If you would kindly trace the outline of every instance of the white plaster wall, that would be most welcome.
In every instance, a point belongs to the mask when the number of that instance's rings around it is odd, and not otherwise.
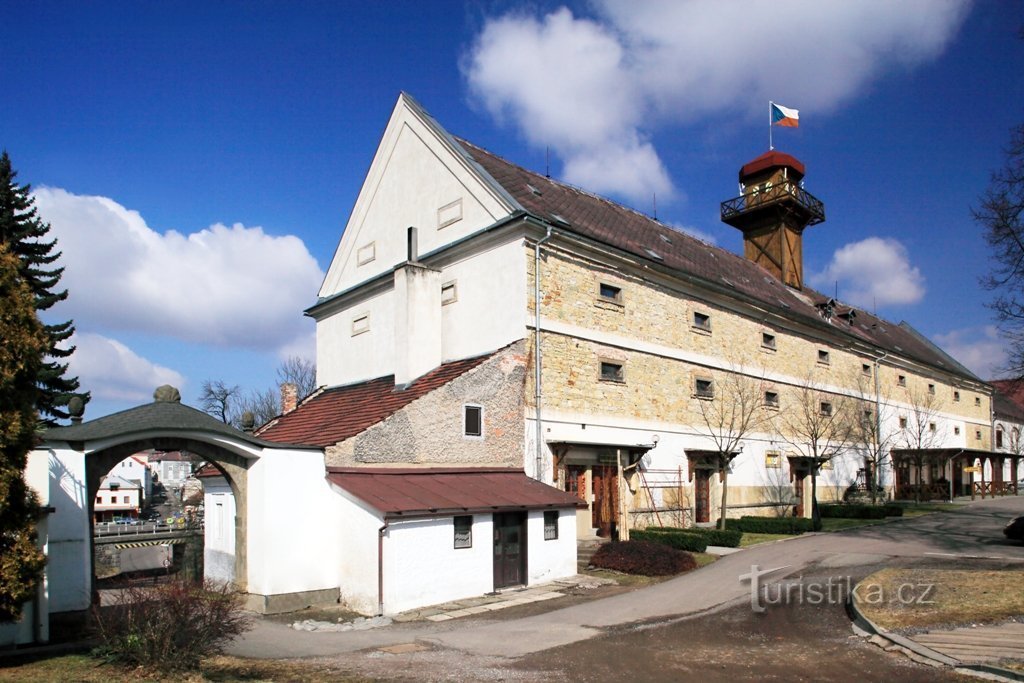
[[[341,602],[355,611],[369,615],[378,614],[378,530],[384,524],[382,516],[370,510],[342,489],[333,486],[333,490],[339,505],[336,544],[339,550],[337,570]]]
[[[249,506],[247,541],[249,550],[248,577],[248,593],[263,595],[274,595],[333,588],[337,588],[337,546],[328,540],[338,536],[337,527],[340,523],[335,496],[324,477],[326,473],[321,451],[266,450],[248,469],[248,502]]]
[[[527,521],[528,566],[527,571],[529,584],[548,582],[577,574],[576,562],[577,558],[576,516],[574,508],[559,510],[558,527],[558,539],[544,540],[544,511],[529,511]]]
[[[457,301],[441,306],[442,355],[445,360],[465,358],[502,347],[527,335],[521,312],[526,310],[526,262],[523,256],[523,241],[516,239],[445,267],[439,277],[441,284],[456,282]]]
[[[384,544],[384,613],[392,614],[415,608],[483,594],[493,590],[493,521],[491,515],[474,515],[471,548],[454,549],[454,517],[449,517],[404,521],[393,521],[389,527]]]
[[[203,478],[205,519],[204,530],[204,579],[220,583],[233,583],[235,576],[235,522],[236,509],[234,496],[225,478],[221,477]]]
[[[317,383],[321,386],[331,386],[347,384],[394,373],[395,328],[394,315],[395,298],[394,291],[390,289],[381,294],[352,306],[318,322],[316,326],[317,346]],[[352,320],[363,315],[369,315],[369,331],[352,335]]]

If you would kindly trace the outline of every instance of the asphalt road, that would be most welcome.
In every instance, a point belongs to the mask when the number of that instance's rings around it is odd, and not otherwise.
[[[859,577],[870,567],[924,560],[962,566],[989,561],[1024,562],[1024,544],[1007,542],[1000,531],[1010,517],[1024,513],[1024,496],[974,502],[962,511],[936,514],[841,532],[809,535],[780,542],[760,545],[722,558],[699,570],[647,588],[518,619],[491,620],[476,617],[439,623],[401,624],[369,631],[341,633],[293,631],[286,625],[263,620],[229,648],[230,655],[259,658],[328,657],[400,644],[420,643],[487,666],[514,658],[530,657],[546,651],[563,652],[566,645],[599,639],[620,628],[636,628],[638,624],[665,624],[681,617],[703,614],[725,614],[751,600],[750,582],[740,579],[754,568],[779,570],[770,575],[771,581],[824,572]]]

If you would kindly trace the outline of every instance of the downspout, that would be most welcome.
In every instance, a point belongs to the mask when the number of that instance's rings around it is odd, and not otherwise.
[[[534,294],[535,322],[534,360],[535,368],[535,419],[536,425],[535,448],[535,478],[539,481],[543,481],[542,469],[543,455],[542,409],[541,368],[541,344],[540,281],[541,245],[552,237],[552,228],[548,226],[545,236],[535,243],[535,258],[534,269],[535,273]]]
[[[377,616],[383,616],[384,604],[384,588],[383,559],[384,537],[387,532],[389,521],[385,519],[384,525],[379,528],[378,533],[378,609]]]

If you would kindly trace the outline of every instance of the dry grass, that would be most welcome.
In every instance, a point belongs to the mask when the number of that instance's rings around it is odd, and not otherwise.
[[[881,627],[892,630],[972,623],[993,623],[1024,615],[1024,571],[1016,570],[994,571],[972,570],[891,569],[875,572],[860,583],[855,594],[856,605],[864,615]]]
[[[794,537],[793,535],[787,534],[756,533],[744,532],[739,547],[743,548],[748,547],[762,543],[785,539]]]
[[[24,683],[50,683],[54,681],[75,681],[85,683],[127,683],[137,681],[152,681],[158,683],[190,683],[248,681],[284,681],[306,683],[323,681],[354,682],[372,680],[349,675],[345,671],[322,664],[299,660],[254,660],[220,656],[204,660],[198,673],[163,676],[140,669],[129,669],[105,663],[85,655],[66,655],[13,666],[0,666],[0,680]]]

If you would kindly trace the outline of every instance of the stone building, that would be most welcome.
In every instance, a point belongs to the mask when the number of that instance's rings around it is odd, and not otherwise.
[[[578,515],[579,534],[622,535],[629,528],[653,523],[711,523],[718,517],[722,481],[728,481],[731,514],[808,514],[809,473],[818,473],[818,499],[838,499],[856,488],[895,486],[894,473],[884,465],[892,448],[992,448],[992,388],[907,324],[890,322],[809,289],[803,277],[802,246],[805,231],[824,220],[824,204],[804,189],[804,165],[789,155],[770,151],[741,168],[741,195],[722,203],[722,219],[744,233],[744,256],[715,247],[616,203],[524,169],[450,134],[407,94],[400,95],[310,316],[317,322],[319,391],[260,432],[261,438],[322,445],[330,463],[350,467],[516,466],[532,477],[578,496],[588,507]],[[748,424],[739,431],[729,426],[739,404]]]

